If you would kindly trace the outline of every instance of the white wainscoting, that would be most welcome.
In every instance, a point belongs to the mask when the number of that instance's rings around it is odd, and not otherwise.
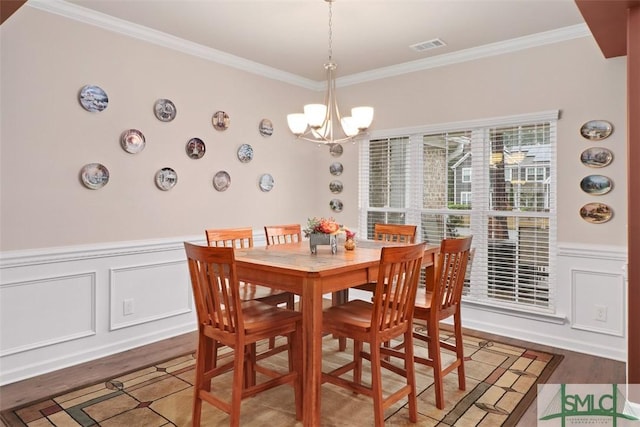
[[[190,236],[185,238],[132,242],[2,253],[0,260],[0,384],[5,384],[112,354],[195,330],[195,314],[183,245],[184,241],[206,244],[201,236]],[[463,323],[466,327],[576,351],[626,361],[626,285],[624,268],[626,264],[626,248],[562,244],[558,249],[557,295],[558,307],[552,316],[527,315],[474,305],[465,305],[463,309]],[[266,244],[261,230],[253,230],[256,247]],[[596,306],[606,307],[606,319],[595,320]],[[128,304],[131,314],[125,314],[125,300]]]
[[[554,314],[522,313],[499,308],[470,304],[463,305],[463,325],[469,328],[521,339],[547,345],[622,361],[626,361],[627,348],[626,329],[626,270],[627,256],[626,247],[620,247],[593,245],[577,245],[569,243],[560,243],[558,247],[556,295],[557,306]],[[606,314],[598,318],[598,312],[603,310]]]
[[[0,384],[5,384],[112,354],[195,330],[196,324],[191,288],[183,245],[184,240],[206,245],[201,236],[139,242],[120,242],[109,244],[2,253],[0,260]],[[128,302],[129,314],[125,314],[124,301]]]

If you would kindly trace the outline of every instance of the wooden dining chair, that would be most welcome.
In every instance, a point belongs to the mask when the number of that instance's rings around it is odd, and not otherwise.
[[[323,312],[323,327],[325,332],[354,340],[353,360],[346,364],[322,375],[322,380],[356,393],[373,397],[375,426],[384,425],[384,410],[394,403],[406,397],[409,403],[409,417],[411,422],[417,422],[417,412],[412,331],[415,296],[419,280],[422,260],[425,248],[425,244],[415,244],[409,246],[387,247],[382,248],[378,271],[377,286],[373,301],[353,300],[340,305],[332,306]],[[404,378],[406,383],[400,388],[383,396],[382,377],[382,367]],[[407,345],[401,350],[385,347],[384,343],[402,335]],[[371,367],[371,385],[362,382],[363,359],[369,360]],[[404,360],[401,365],[390,361],[391,356]],[[353,370],[353,379],[343,378],[344,374]],[[363,352],[363,343],[369,343],[369,353]]]
[[[229,414],[231,426],[239,426],[241,400],[280,385],[288,384],[294,387],[296,418],[302,420],[302,362],[301,313],[271,305],[255,300],[243,301],[240,297],[234,252],[234,248],[199,246],[184,242],[196,308],[198,324],[198,345],[196,359],[192,426],[200,426],[202,405],[203,400]],[[258,364],[258,355],[256,351],[256,342],[283,334],[288,337],[288,356],[291,363],[286,373]],[[217,341],[233,349],[233,360],[216,367],[211,354]],[[214,379],[229,370],[233,370],[230,396],[221,394],[214,385],[222,381]],[[256,372],[269,378],[256,384]]]
[[[286,225],[281,225],[265,226],[264,228],[266,240],[268,246],[272,245],[281,244],[293,243],[302,241],[302,235],[301,226],[298,224],[288,224]]]
[[[442,240],[439,254],[436,261],[435,270],[435,277],[433,289],[429,291],[425,288],[419,288],[416,295],[414,319],[426,321],[426,336],[418,332],[414,332],[414,338],[427,342],[427,357],[415,356],[415,362],[433,367],[436,406],[440,409],[444,409],[443,377],[457,368],[459,389],[464,391],[466,387],[464,363],[464,352],[461,319],[461,301],[465,277],[470,256],[472,236],[463,238],[452,238]],[[446,342],[440,339],[440,322],[449,318],[453,318],[454,343]],[[446,366],[442,366],[441,348],[454,352],[456,356],[455,360]]]
[[[205,230],[208,246],[217,247],[232,247],[236,249],[251,248],[254,246],[253,231],[251,227],[243,228],[215,229],[209,229]],[[294,294],[289,292],[274,289],[259,285],[240,282],[239,286],[240,292],[240,298],[243,300],[250,300],[254,299],[272,305],[276,306],[285,304],[288,309],[295,310]],[[271,338],[269,345],[269,349],[275,349],[275,339]],[[217,357],[217,344],[214,349],[214,357]],[[287,348],[281,346],[278,350],[282,351]]]

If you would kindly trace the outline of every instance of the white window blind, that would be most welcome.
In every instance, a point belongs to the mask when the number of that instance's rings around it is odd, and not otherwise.
[[[494,305],[505,305],[519,310],[553,312],[555,272],[556,211],[555,207],[556,131],[557,111],[440,126],[433,128],[415,129],[403,135],[373,138],[360,146],[360,233],[372,238],[373,225],[378,222],[418,225],[419,240],[438,245],[442,238],[473,235],[474,259],[470,265],[464,299]]]

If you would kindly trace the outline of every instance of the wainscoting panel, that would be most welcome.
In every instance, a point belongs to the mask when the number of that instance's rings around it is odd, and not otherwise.
[[[573,269],[572,274],[572,328],[624,337],[625,315],[624,304],[625,288],[625,279],[622,272],[616,274],[591,270]]]
[[[204,235],[158,240],[127,242],[0,253],[0,366],[0,385],[10,383],[196,330],[196,324],[190,283],[183,242],[188,241],[205,245]]]
[[[80,274],[64,276],[54,276],[33,280],[1,284],[0,291],[0,357],[6,356],[96,334],[95,325],[95,288],[96,280],[95,271]]]
[[[191,312],[193,306],[191,285],[189,280],[188,269],[185,259],[163,263],[145,264],[123,268],[115,268],[111,270],[110,297],[110,330],[115,330]]]

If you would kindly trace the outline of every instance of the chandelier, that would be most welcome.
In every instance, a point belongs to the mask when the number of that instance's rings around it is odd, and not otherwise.
[[[324,104],[308,104],[304,106],[303,113],[296,113],[287,115],[287,122],[290,130],[297,138],[312,142],[323,144],[336,144],[354,140],[358,137],[364,135],[372,122],[374,111],[373,107],[363,106],[351,108],[351,116],[342,117],[339,111],[336,93],[335,71],[337,67],[336,63],[332,61],[332,4],[333,0],[325,0],[329,5],[329,27],[328,60],[324,65],[326,71],[327,87]],[[336,132],[339,127],[343,133],[340,134]]]

